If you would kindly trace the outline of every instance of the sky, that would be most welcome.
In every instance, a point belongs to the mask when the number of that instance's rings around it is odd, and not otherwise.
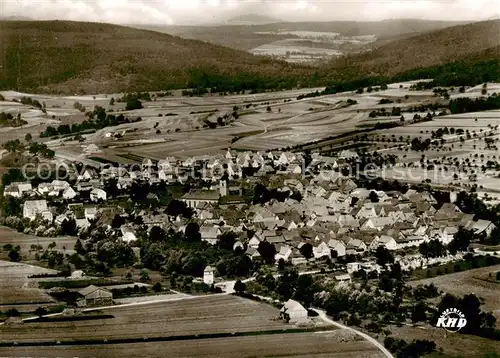
[[[120,24],[158,24],[162,25],[203,24],[223,21],[235,16],[252,13],[266,15],[285,21],[306,21],[365,20],[372,21],[399,18],[416,18],[432,20],[450,20],[469,21],[496,18],[500,16],[500,0],[375,0],[371,1],[359,0],[196,0],[0,0],[0,16],[23,16],[39,20],[56,19],[105,22]]]

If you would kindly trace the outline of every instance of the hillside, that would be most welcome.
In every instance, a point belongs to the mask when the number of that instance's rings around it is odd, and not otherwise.
[[[165,89],[169,87],[185,87],[192,82],[197,83],[203,75],[196,69],[203,69],[212,75],[228,77],[228,81],[237,77],[240,82],[252,82],[247,88],[258,88],[261,81],[269,82],[292,78],[299,78],[310,73],[309,69],[254,56],[248,53],[194,40],[188,40],[161,33],[108,24],[61,21],[1,21],[0,26],[0,42],[2,46],[0,57],[0,89],[70,93],[85,92],[86,93]]]
[[[342,74],[349,77],[354,73],[358,74],[367,74],[377,76],[390,76],[419,67],[426,67],[443,64],[461,58],[470,57],[475,60],[494,59],[500,59],[500,20],[491,20],[441,29],[390,42],[371,51],[334,61],[325,69],[325,74]]]

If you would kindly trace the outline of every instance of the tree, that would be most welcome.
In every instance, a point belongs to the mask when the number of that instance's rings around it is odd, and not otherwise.
[[[156,282],[153,286],[152,289],[156,292],[161,292],[162,290],[162,286],[160,282]]]
[[[447,247],[451,254],[455,254],[456,252],[463,251],[467,251],[468,248],[470,243],[474,236],[474,233],[470,230],[461,227],[454,236],[453,240],[449,243]]]
[[[378,246],[376,250],[375,255],[377,262],[380,266],[385,266],[385,265],[390,263],[394,263],[394,258],[390,251],[385,247],[383,246]]]
[[[226,232],[219,236],[218,247],[224,250],[232,251],[237,238],[236,234],[230,231]]]
[[[15,153],[14,152],[22,151],[24,148],[24,147],[18,138],[14,140],[7,141],[4,145],[4,148],[9,152]]]
[[[156,225],[152,227],[149,234],[149,240],[152,242],[163,242],[166,238],[166,233],[164,229],[161,227]]]
[[[113,96],[110,100],[109,105],[113,106],[115,104],[115,100]]]
[[[31,142],[32,138],[32,135],[29,133],[28,132],[25,136],[25,140],[28,142]]]
[[[6,315],[9,317],[20,317],[21,314],[20,313],[16,308],[11,308],[6,311]]]
[[[372,190],[369,194],[369,198],[373,204],[374,203],[379,202],[379,198],[377,193],[376,192]]]
[[[426,306],[424,302],[420,301],[413,307],[411,315],[412,322],[416,323],[417,322],[425,322],[427,318],[426,313]]]
[[[120,228],[121,226],[125,224],[125,218],[122,216],[117,214],[117,216],[116,214],[112,220],[111,225],[114,228]]]
[[[143,108],[141,101],[135,98],[131,98],[133,99],[129,99],[126,103],[126,110],[128,111],[132,110],[141,109]]]
[[[41,317],[47,314],[47,310],[43,307],[37,307],[35,311],[35,314],[39,317]]]
[[[83,246],[79,238],[78,238],[74,246],[74,249],[76,253],[80,255],[84,255],[86,252],[86,251]]]
[[[21,260],[21,256],[19,252],[20,251],[15,250],[11,250],[10,252],[9,250],[8,256],[10,260],[10,261],[15,262],[19,262]]]
[[[496,274],[496,280],[499,281],[500,281],[500,272],[499,270]]]
[[[243,293],[246,289],[246,284],[240,280],[237,280],[234,285],[234,290],[238,293]]]
[[[190,222],[186,227],[185,232],[185,236],[186,240],[192,242],[201,241],[201,235],[199,231],[200,228],[198,224],[194,222]]]
[[[260,241],[259,245],[257,250],[266,264],[273,264],[275,260],[276,250],[275,246],[272,244],[266,241]]]
[[[4,197],[2,204],[3,214],[5,217],[14,216],[19,216],[22,212],[22,208],[21,203],[23,202],[19,199],[11,196],[6,196],[8,197]]]
[[[140,276],[140,281],[142,282],[146,282],[150,280],[150,278],[149,274],[147,270],[143,269],[142,271],[141,269]]]
[[[304,243],[300,248],[299,250],[302,255],[307,259],[309,259],[313,257],[313,248],[312,244],[308,243]]]
[[[278,261],[278,269],[279,271],[283,271],[285,268],[286,263],[284,259],[282,258],[281,257]]]
[[[64,235],[72,236],[76,236],[78,234],[78,230],[77,225],[75,219],[71,218],[69,219],[65,219],[61,224],[61,233]]]

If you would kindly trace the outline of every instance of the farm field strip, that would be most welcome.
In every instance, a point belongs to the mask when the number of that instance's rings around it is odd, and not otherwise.
[[[319,358],[325,357],[334,358],[357,358],[368,357],[379,358],[383,357],[382,353],[368,342],[364,341],[340,342],[335,333],[343,330],[339,330],[326,333],[303,333],[279,334],[196,340],[164,342],[153,342],[128,344],[94,345],[90,346],[36,347],[36,354],[43,356],[57,356],[62,358],[77,357],[81,358],[98,356],[111,358],[127,356],[131,358],[154,357],[212,357],[265,357],[292,356],[298,358],[314,357]],[[9,349],[0,348],[0,354],[15,357],[28,356],[33,354],[33,347],[18,347]]]
[[[142,337],[172,336],[198,334],[278,330],[293,327],[281,321],[272,319],[279,316],[278,310],[271,306],[233,296],[216,296],[141,305],[131,305],[123,308],[103,309],[104,313],[112,314],[115,318],[96,321],[60,322],[43,323],[45,322],[27,323],[20,327],[12,326],[2,326],[2,341],[37,341],[45,339],[57,339],[62,340],[87,338],[92,339],[131,338]]]

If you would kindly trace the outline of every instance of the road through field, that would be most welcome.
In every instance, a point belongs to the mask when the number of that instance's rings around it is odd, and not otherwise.
[[[324,321],[333,325],[340,328],[349,330],[360,336],[374,345],[381,350],[384,355],[389,358],[393,358],[392,354],[381,344],[375,339],[366,334],[355,329],[341,324],[332,320],[328,317],[324,311],[318,309],[312,308]]]

